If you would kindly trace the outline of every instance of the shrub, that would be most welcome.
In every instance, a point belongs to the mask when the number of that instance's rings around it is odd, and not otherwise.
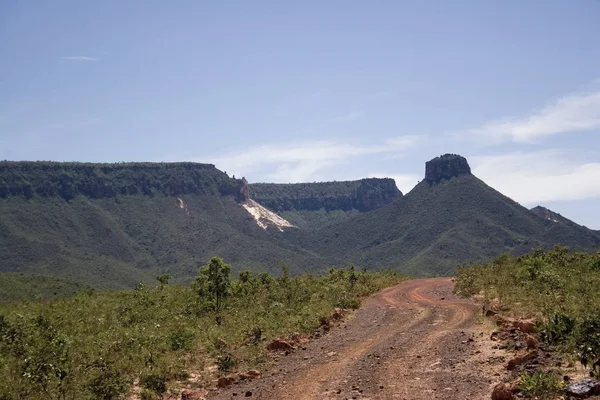
[[[140,377],[140,383],[141,387],[154,393],[161,396],[166,392],[167,388],[167,381],[165,375],[160,373],[150,373],[144,375]]]
[[[230,355],[232,354],[225,354],[218,356],[216,362],[218,369],[221,373],[227,373],[231,372],[233,368],[237,367],[237,361]]]
[[[119,398],[125,395],[129,392],[132,383],[126,379],[122,374],[114,370],[107,369],[101,371],[87,382],[86,387],[89,392],[97,399],[106,400],[111,400]]]
[[[193,332],[181,329],[171,332],[168,336],[168,343],[171,350],[176,351],[181,349],[186,350],[191,350],[195,338],[195,334]]]
[[[553,400],[565,389],[565,383],[556,373],[546,373],[541,371],[537,371],[533,373],[526,373],[521,376],[521,381],[518,386],[518,390],[527,398],[531,398],[541,400]]]
[[[360,305],[360,300],[357,298],[349,294],[349,293],[345,291],[343,292],[342,292],[337,301],[336,304],[337,307],[347,309],[357,309]]]
[[[554,313],[545,321],[538,323],[537,329],[542,339],[547,342],[553,344],[564,343],[572,334],[576,324],[575,320],[567,315],[560,313]]]
[[[67,359],[68,351],[68,344],[66,338],[54,325],[48,318],[42,315],[34,317],[19,316],[17,320],[11,323],[0,315],[0,360],[7,364],[11,364],[12,368],[8,369],[6,378],[12,382],[11,388],[27,398],[31,393],[39,392],[58,397],[65,389],[64,385],[65,379],[68,375]]]
[[[537,320],[537,328],[543,341],[557,346],[563,351],[576,355],[583,366],[591,369],[590,373],[595,376],[600,375],[600,290],[600,270],[596,267],[600,257],[600,253],[594,254],[571,252],[562,247],[556,247],[550,251],[534,250],[529,254],[517,257],[503,256],[490,265],[475,265],[459,269],[456,276],[455,292],[464,296],[471,296],[482,291],[487,299],[498,298],[503,304],[507,304],[515,312],[535,314]]]
[[[578,324],[575,331],[575,341],[579,358],[584,367],[589,367],[591,376],[600,376],[600,311],[597,315],[588,317]]]

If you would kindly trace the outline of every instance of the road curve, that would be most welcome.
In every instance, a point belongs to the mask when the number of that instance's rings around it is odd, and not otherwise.
[[[472,301],[459,298],[452,294],[453,283],[447,277],[406,281],[377,293],[366,299],[355,317],[326,336],[307,345],[306,350],[300,350],[284,358],[262,379],[230,387],[211,394],[210,399],[231,399],[243,397],[250,391],[252,398],[265,399],[403,399],[407,400],[454,399],[488,399],[490,391],[489,371],[484,370],[479,359],[477,335],[481,329],[477,322],[477,307]]]

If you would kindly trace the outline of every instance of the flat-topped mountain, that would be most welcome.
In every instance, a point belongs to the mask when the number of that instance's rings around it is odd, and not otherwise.
[[[471,175],[471,170],[467,161],[464,157],[454,154],[446,154],[430,160],[426,163],[425,180],[430,183],[434,183],[449,179],[463,175]]]
[[[547,248],[559,244],[582,250],[598,249],[600,245],[600,235],[575,224],[558,224],[550,220],[542,218],[487,185],[472,174],[465,158],[454,155],[446,155],[432,160],[426,164],[426,178],[407,194],[388,205],[323,228],[311,234],[297,233],[304,248],[310,248],[329,258],[330,263],[338,265],[352,263],[365,268],[391,267],[418,275],[452,274],[458,264],[488,260],[504,252],[521,253],[537,247]]]
[[[299,228],[313,228],[323,226],[335,221],[343,220],[358,213],[367,212],[384,206],[401,197],[402,193],[397,188],[393,179],[387,178],[371,178],[354,181],[282,184],[256,183],[250,185],[250,197],[262,205],[278,213],[283,217],[295,223]]]
[[[353,209],[363,212],[370,211],[385,205],[402,196],[393,179],[389,178],[369,178],[355,181],[327,182],[283,184],[258,183],[250,185],[252,199],[277,212],[282,211],[301,210],[314,211],[322,209],[327,211],[338,210],[349,211]]]
[[[184,163],[131,163],[109,164],[38,162],[0,162],[0,272],[50,275],[100,287],[131,287],[140,281],[153,282],[156,276],[167,272],[178,282],[189,281],[213,255],[222,256],[236,271],[245,268],[261,271],[277,271],[283,263],[296,273],[307,270],[320,270],[330,265],[346,266],[353,262],[358,268],[392,268],[418,275],[452,274],[458,264],[488,260],[503,252],[520,253],[535,247],[549,247],[560,244],[583,250],[597,250],[600,245],[600,234],[542,208],[529,210],[491,188],[472,174],[466,158],[456,155],[443,155],[426,163],[425,178],[404,197],[391,179],[365,179],[356,181],[295,184],[249,184],[243,179],[234,179],[210,164]]]
[[[287,244],[279,244],[272,236],[282,232],[268,228],[269,222],[263,218],[260,226],[256,218],[244,204],[247,199],[247,183],[242,179],[234,179],[209,164],[185,163],[129,163],[107,164],[38,162],[0,162],[0,272],[40,273],[60,276],[101,287],[131,287],[140,281],[153,282],[157,274],[168,273],[181,282],[197,275],[198,265],[205,263],[214,255],[221,255],[237,269],[278,270],[280,262],[301,263],[306,259],[303,250]]]
[[[241,190],[244,184],[243,180],[231,178],[211,164],[204,164],[187,162],[177,163],[119,163],[113,164],[85,163],[33,162],[13,162],[5,161],[0,163],[0,197],[21,196],[26,198],[59,196],[68,200],[80,195],[92,198],[113,198],[119,195],[145,195],[150,196],[158,194],[173,196],[189,194],[200,195],[231,195],[239,199],[243,196]]]

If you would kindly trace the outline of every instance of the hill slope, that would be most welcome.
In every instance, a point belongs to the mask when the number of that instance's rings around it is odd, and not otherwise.
[[[493,189],[471,174],[467,161],[460,156],[446,155],[428,162],[426,168],[426,178],[405,196],[386,206],[321,229],[310,235],[296,233],[296,239],[302,242],[304,246],[331,256],[330,261],[335,264],[355,263],[362,267],[372,268],[388,266],[418,275],[452,274],[457,264],[486,260],[504,252],[522,253],[536,247],[550,247],[556,244],[568,245],[580,249],[597,248],[600,244],[600,236],[592,231],[588,231],[542,219],[517,203]]]
[[[427,162],[425,179],[403,197],[391,179],[369,179],[360,181],[289,185],[249,185],[243,180],[233,179],[209,164],[180,163],[164,164],[141,163],[111,164],[0,162],[0,272],[14,272],[57,276],[103,288],[133,287],[138,281],[153,282],[157,275],[168,272],[176,282],[188,282],[214,254],[223,257],[236,271],[245,268],[261,271],[274,271],[286,263],[293,273],[352,263],[368,268],[390,267],[417,275],[452,274],[457,264],[486,260],[503,252],[521,253],[536,247],[549,247],[560,244],[582,249],[597,249],[600,244],[600,234],[566,220],[559,223],[530,211],[491,188],[471,174],[467,161],[460,156],[446,155]],[[279,216],[259,205],[259,201],[279,212]]]
[[[393,179],[387,178],[371,178],[354,181],[283,184],[257,183],[250,185],[250,197],[254,200],[292,222],[298,227],[308,229],[321,227],[331,223],[343,220],[360,213],[373,210],[388,204],[402,196]]]
[[[159,273],[168,273],[184,282],[197,274],[198,264],[206,263],[215,253],[225,258],[237,269],[275,270],[280,261],[301,267],[307,257],[315,257],[291,245],[278,242],[279,230],[262,229],[242,205],[245,182],[231,178],[211,165],[186,163],[165,164],[0,163],[0,271],[53,274],[101,287],[131,287],[140,281],[152,282]]]
[[[560,214],[553,211],[547,208],[539,205],[529,210],[533,213],[542,219],[549,220],[555,223],[567,226],[579,230],[582,234],[587,235],[591,234],[596,234],[600,233],[600,231],[591,230],[585,226],[580,225],[565,217]]]
[[[86,286],[78,283],[56,277],[15,273],[0,273],[0,303],[16,302],[26,300],[50,300],[62,297],[66,297],[74,295],[81,290],[86,288]]]

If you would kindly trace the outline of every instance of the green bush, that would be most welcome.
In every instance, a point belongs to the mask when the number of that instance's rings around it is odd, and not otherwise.
[[[343,306],[350,308],[358,306],[360,297],[396,283],[405,278],[393,272],[358,273],[343,269],[321,276],[291,276],[285,273],[276,278],[269,274],[242,273],[239,280],[230,280],[228,272],[219,268],[222,287],[219,310],[216,306],[216,284],[203,267],[194,284],[187,286],[164,284],[151,288],[141,283],[132,290],[115,292],[99,291],[43,302],[16,303],[0,305],[0,399],[116,399],[128,396],[135,381],[139,380],[143,397],[156,398],[173,383],[216,363],[222,374],[240,368],[257,368],[270,360],[263,341],[297,332],[308,336],[319,327],[321,316],[331,316],[334,307]],[[222,268],[222,260],[213,264]],[[218,315],[221,323],[215,323]]]
[[[167,391],[167,380],[164,374],[158,373],[149,373],[144,375],[140,379],[140,383],[141,387],[156,394],[156,395],[161,396]]]
[[[576,325],[576,321],[567,315],[560,313],[554,313],[546,319],[537,323],[537,330],[543,340],[551,344],[558,344],[563,343],[572,335]]]
[[[174,351],[183,349],[184,350],[192,350],[193,345],[195,337],[195,333],[185,330],[181,329],[170,333],[168,336],[168,341],[170,349]]]
[[[575,331],[575,341],[579,358],[584,367],[589,367],[591,376],[600,376],[600,311],[597,314],[586,318],[577,325]]]
[[[109,400],[120,398],[129,392],[131,385],[130,381],[118,371],[104,367],[89,379],[86,385],[86,389],[92,394],[94,399]]]
[[[219,372],[224,373],[229,373],[238,363],[232,356],[231,354],[224,354],[219,356],[218,355],[216,362]]]
[[[597,267],[600,253],[592,254],[577,252],[570,252],[567,248],[556,247],[550,251],[534,250],[529,254],[518,257],[502,256],[492,263],[459,268],[456,277],[455,292],[466,297],[482,293],[486,300],[495,300],[510,307],[515,314],[534,314],[537,320],[537,328],[543,340],[558,347],[565,352],[578,356],[581,364],[590,369],[590,373],[596,376],[600,375],[600,289],[600,271]]]
[[[19,396],[28,397],[36,393],[45,393],[51,397],[58,397],[65,389],[65,379],[69,376],[68,369],[68,351],[69,346],[63,333],[58,330],[47,317],[40,315],[29,317],[18,315],[13,322],[9,322],[5,317],[0,315],[0,360],[10,368],[5,368],[5,377],[8,381],[7,389],[19,394]]]
[[[526,373],[521,376],[521,380],[518,386],[518,390],[527,398],[542,400],[553,400],[557,398],[557,395],[561,394],[565,387],[565,384],[561,377],[553,373],[547,373],[540,371],[532,373]]]

